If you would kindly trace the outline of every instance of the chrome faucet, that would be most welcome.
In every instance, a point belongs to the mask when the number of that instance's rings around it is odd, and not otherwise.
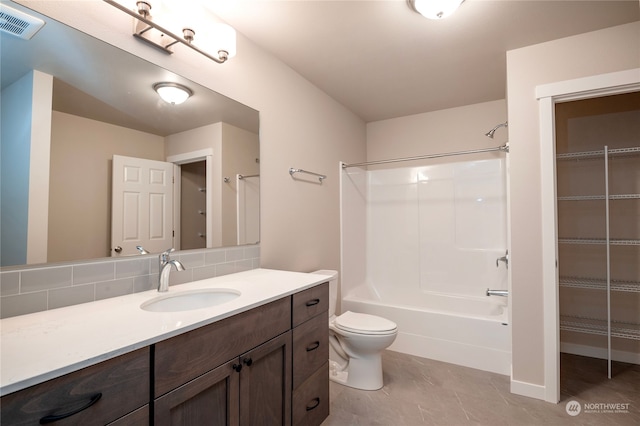
[[[184,271],[185,269],[183,265],[177,260],[170,260],[170,253],[176,250],[174,248],[170,248],[164,252],[159,255],[159,271],[158,288],[158,292],[167,292],[169,285],[169,277],[172,265],[177,271]]]
[[[509,292],[507,291],[509,290],[492,290],[487,288],[486,292],[486,296],[497,296],[508,297]]]

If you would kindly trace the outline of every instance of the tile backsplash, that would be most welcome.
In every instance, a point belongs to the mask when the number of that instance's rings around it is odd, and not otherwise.
[[[158,255],[145,255],[143,256],[33,266],[7,267],[0,269],[0,318],[5,318],[109,298],[153,289],[157,287],[159,270]],[[180,272],[173,270],[170,276],[170,285],[174,285],[259,268],[260,264],[260,245],[250,245],[237,247],[194,250],[173,253],[170,258],[179,260],[187,270]]]

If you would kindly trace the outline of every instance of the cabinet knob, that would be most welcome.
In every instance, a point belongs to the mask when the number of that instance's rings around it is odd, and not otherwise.
[[[251,367],[253,360],[252,362],[252,358],[244,358],[242,362],[249,367],[250,365]]]
[[[242,368],[242,364],[233,364],[232,368],[237,372],[240,372]]]

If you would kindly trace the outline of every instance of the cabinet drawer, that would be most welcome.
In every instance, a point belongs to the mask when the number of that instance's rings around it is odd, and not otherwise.
[[[2,423],[7,425],[38,424],[43,418],[75,413],[63,419],[56,421],[55,425],[103,425],[115,420],[149,403],[150,359],[149,347],[147,347],[48,381],[5,396],[0,400]]]
[[[149,415],[149,406],[148,404],[135,411],[124,416],[113,422],[108,424],[108,426],[135,426],[148,425],[150,420]]]
[[[329,283],[327,282],[293,295],[292,302],[292,327],[295,327],[320,313],[327,312],[329,307]]]
[[[231,359],[290,329],[291,317],[291,297],[281,299],[197,329],[155,344],[155,398],[222,364]]]
[[[328,368],[328,360],[326,360],[324,365],[320,368],[293,393],[292,414],[293,425],[315,426],[320,425],[329,414],[329,391]]]
[[[295,389],[299,386],[312,374],[321,366],[326,363],[329,357],[329,337],[328,320],[326,315],[319,315],[293,329],[293,388]]]

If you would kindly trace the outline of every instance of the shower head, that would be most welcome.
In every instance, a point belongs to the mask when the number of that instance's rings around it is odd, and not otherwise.
[[[492,129],[486,133],[484,135],[492,139],[494,138],[494,134],[497,129],[501,127],[508,127],[508,122],[507,122],[496,125],[493,129]]]

